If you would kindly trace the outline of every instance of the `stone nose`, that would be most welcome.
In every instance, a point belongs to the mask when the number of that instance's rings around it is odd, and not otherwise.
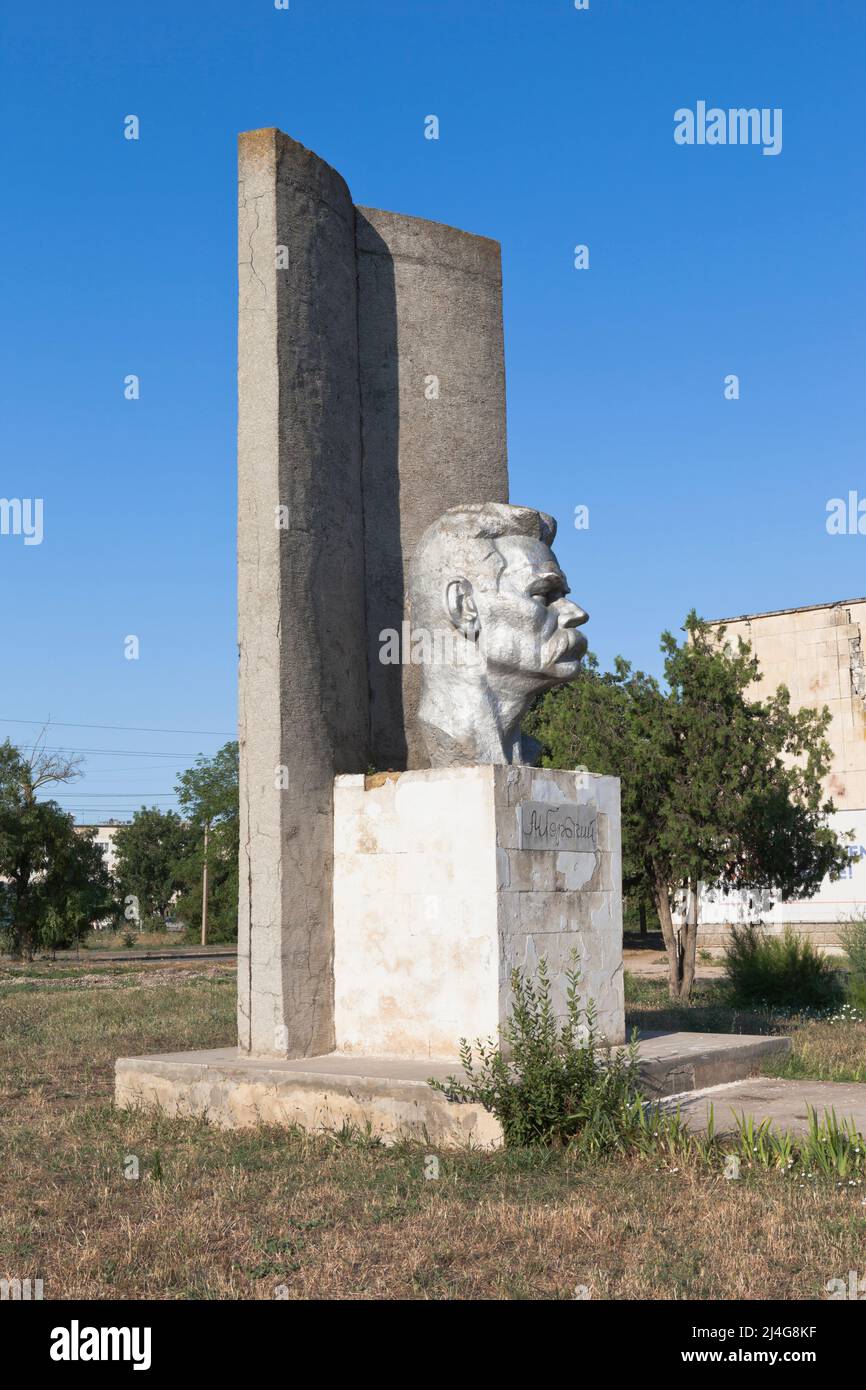
[[[578,605],[568,600],[561,600],[557,605],[559,623],[560,627],[578,627],[588,622],[589,614]]]

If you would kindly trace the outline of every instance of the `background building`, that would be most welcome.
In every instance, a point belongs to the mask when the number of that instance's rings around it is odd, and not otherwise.
[[[857,912],[866,912],[866,670],[864,648],[866,597],[832,603],[713,621],[712,627],[726,627],[725,640],[735,642],[738,635],[750,643],[759,663],[761,680],[753,689],[762,698],[783,684],[788,687],[794,707],[830,708],[832,719],[827,735],[834,759],[825,787],[837,807],[831,822],[838,831],[853,830],[850,868],[836,883],[825,880],[815,898],[787,903],[768,893],[707,893],[702,896],[699,934],[702,944],[722,944],[726,926],[755,919],[781,931],[787,923],[824,944],[836,944],[836,926]]]
[[[87,831],[95,831],[95,841],[103,851],[106,866],[110,874],[114,872],[116,861],[116,854],[114,839],[117,832],[123,826],[124,822],[109,822],[107,823],[98,823],[80,824],[75,826],[76,833],[81,833]]]

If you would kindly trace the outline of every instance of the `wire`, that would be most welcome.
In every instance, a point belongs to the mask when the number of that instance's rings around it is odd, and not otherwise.
[[[83,728],[141,732],[189,734],[235,738],[237,732],[163,728],[157,727],[127,726],[118,726],[98,724],[79,724],[49,719],[27,720],[0,718],[0,723],[26,724],[31,725],[38,724],[46,726]]]
[[[144,771],[159,771],[164,774],[166,770],[170,770],[165,763],[160,764],[131,765],[111,767],[100,767],[98,771],[94,770],[84,775],[97,776],[101,779],[115,776],[126,777],[131,770],[137,773]]]
[[[132,756],[157,756],[163,758],[193,758],[202,756],[200,752],[196,753],[180,752],[166,752],[159,750],[140,750],[85,748],[66,745],[60,746],[36,744],[20,744],[19,748],[28,749],[38,748],[50,752]]]

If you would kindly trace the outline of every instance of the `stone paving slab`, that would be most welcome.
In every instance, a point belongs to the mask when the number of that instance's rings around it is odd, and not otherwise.
[[[666,1110],[678,1111],[690,1129],[696,1132],[706,1132],[711,1105],[713,1110],[715,1132],[720,1134],[737,1130],[735,1116],[742,1114],[753,1116],[757,1123],[769,1117],[776,1129],[802,1135],[808,1129],[808,1106],[812,1107],[821,1119],[825,1111],[834,1109],[839,1119],[852,1117],[861,1133],[866,1134],[866,1084],[812,1081],[755,1077],[664,1098],[661,1103]]]
[[[791,1041],[787,1036],[676,1032],[644,1035],[639,1050],[641,1076],[647,1095],[660,1097],[741,1080],[757,1074],[768,1057],[782,1055],[790,1051]]]

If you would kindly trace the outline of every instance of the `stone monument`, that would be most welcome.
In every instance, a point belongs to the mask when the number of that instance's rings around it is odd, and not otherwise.
[[[575,954],[604,1035],[623,1040],[619,783],[613,778],[538,768],[519,723],[535,693],[573,678],[584,650],[586,613],[568,598],[568,583],[551,549],[556,523],[537,509],[508,505],[500,259],[497,244],[435,223],[355,206],[343,179],[322,160],[275,129],[241,135],[239,166],[239,435],[240,874],[237,1049],[117,1061],[117,1103],[154,1105],[227,1123],[369,1124],[384,1137],[422,1132],[437,1142],[499,1142],[497,1122],[476,1106],[452,1105],[426,1084],[455,1070],[460,1038],[494,1035],[508,1013],[511,970],[548,960],[557,1011],[564,1011],[564,973]],[[399,661],[382,659],[386,634],[398,636]]]

